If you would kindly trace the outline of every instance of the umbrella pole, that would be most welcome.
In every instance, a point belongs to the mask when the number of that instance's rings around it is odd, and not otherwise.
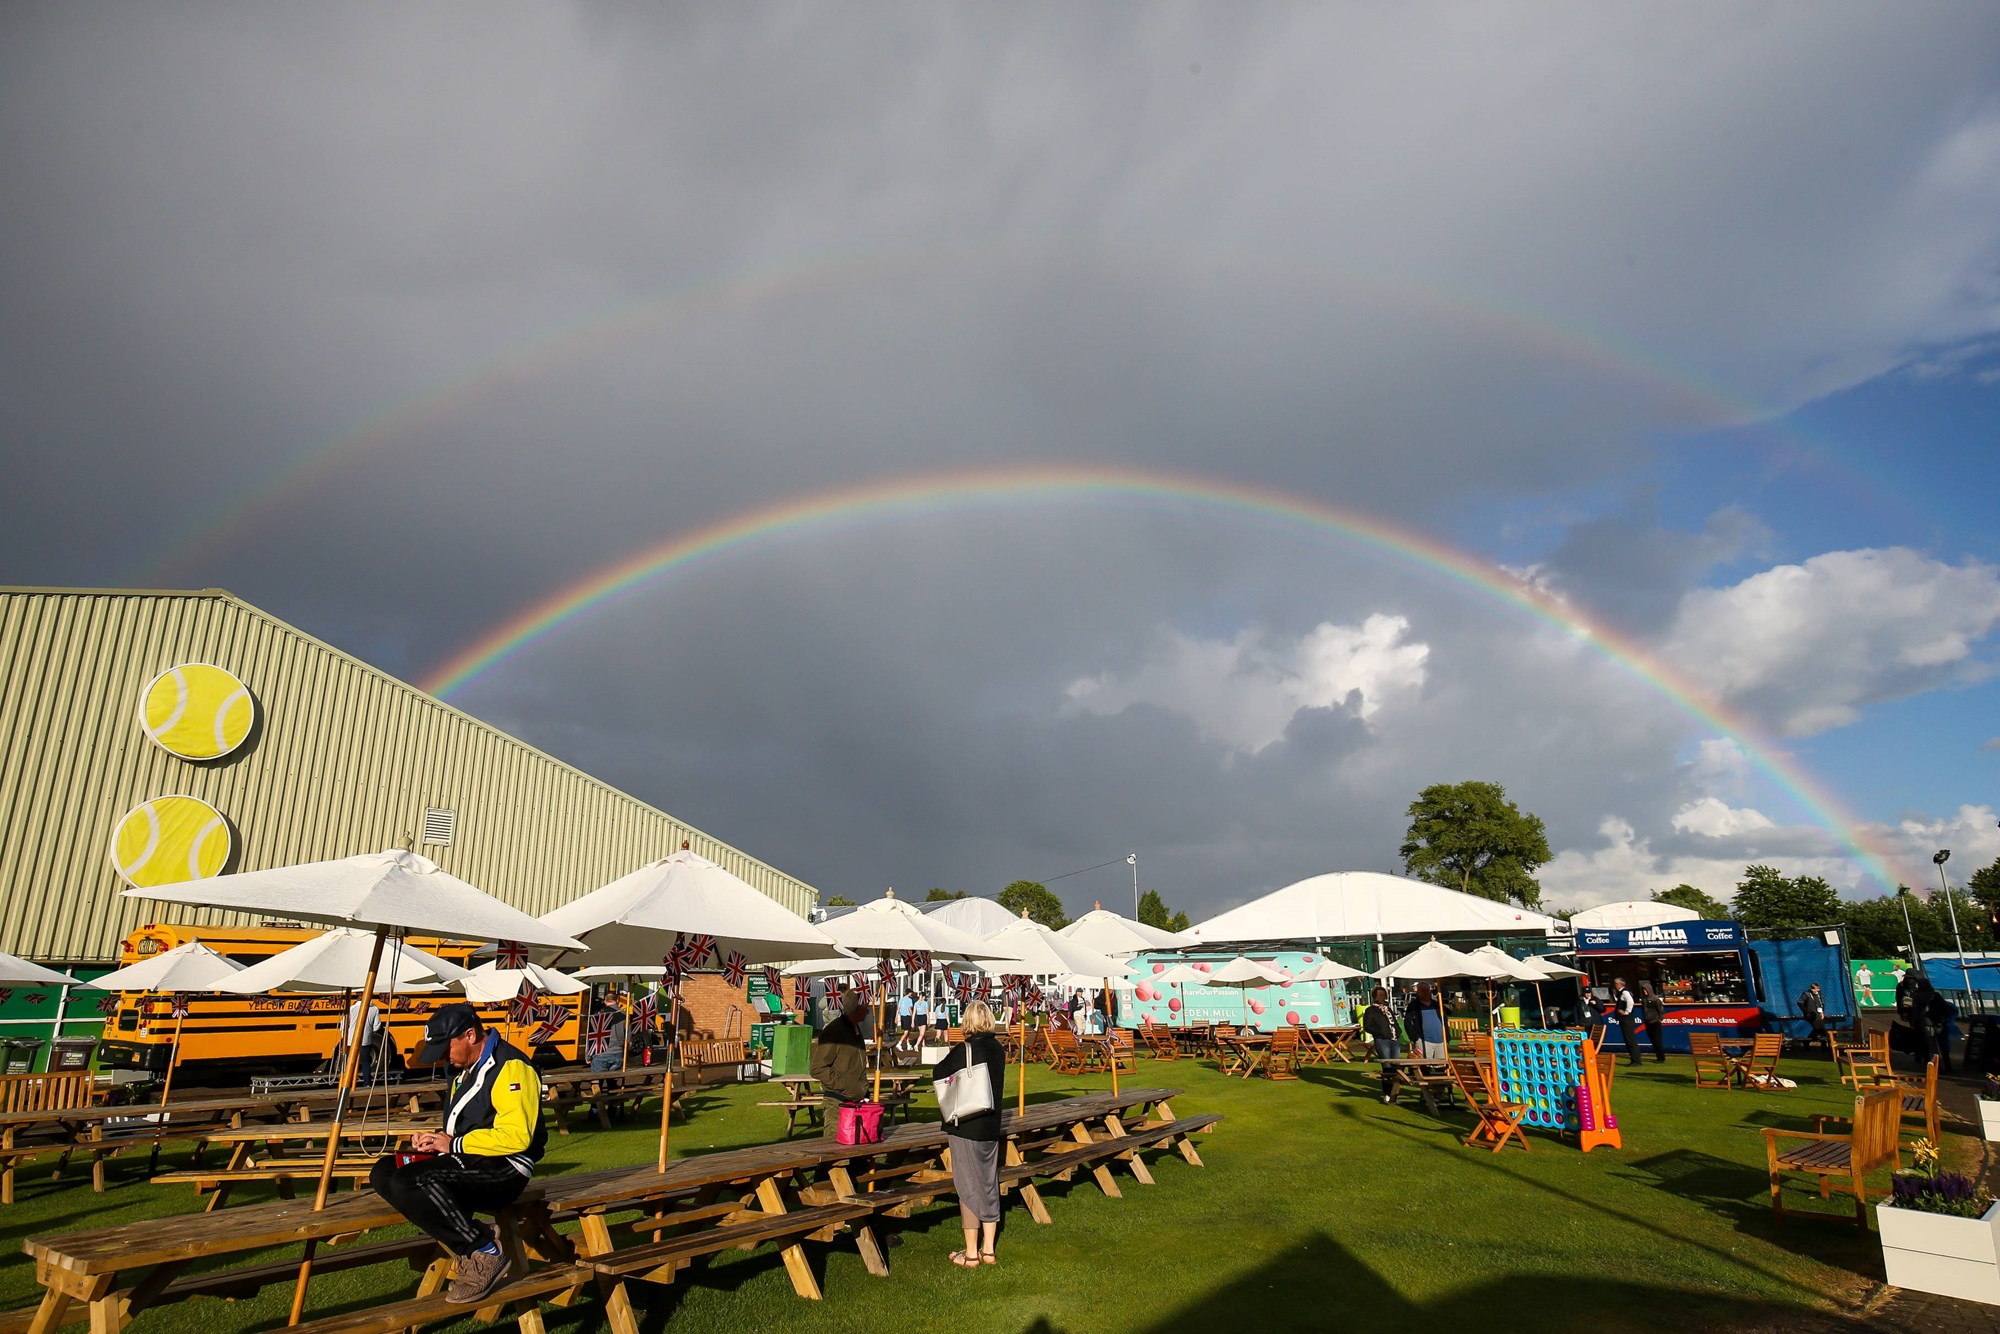
[[[1020,1031],[1019,1053],[1020,1057],[1020,1071],[1018,1085],[1017,1115],[1024,1115],[1027,1084],[1028,1062],[1028,1049],[1026,1016],[1024,1008],[1018,1015]]]
[[[1110,1067],[1112,1090],[1114,1097],[1119,1094],[1118,1067],[1118,1053],[1113,1037],[1114,1024],[1112,1020],[1112,994],[1107,978],[1104,985],[1105,1010],[1107,1027],[1105,1032],[1108,1060]]]
[[[878,988],[875,1023],[875,1065],[873,1085],[872,1101],[880,1103],[881,1065],[884,1035],[883,1030],[883,999]]]
[[[168,1100],[178,1060],[178,1052],[185,1016],[177,1016],[173,1041],[170,1051],[169,1067],[164,1082],[160,1103],[163,1108]]]
[[[340,1147],[342,1127],[348,1099],[354,1085],[364,1021],[352,1024],[329,1130],[313,1207],[315,1212],[325,1209],[332,1173]],[[299,1269],[288,1324],[295,1325],[301,1321],[317,1243],[308,1241]],[[361,1016],[365,1021],[387,935],[387,927],[377,926],[363,990]]]
[[[666,1050],[664,1070],[662,1116],[657,1170],[663,1174],[667,1169],[670,1131],[669,1127],[673,1090],[673,1064],[679,1052],[676,1039]],[[677,1039],[680,997],[676,988],[670,1021],[670,1034]]]

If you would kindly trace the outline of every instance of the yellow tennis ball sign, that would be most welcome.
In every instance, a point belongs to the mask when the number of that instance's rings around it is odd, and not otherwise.
[[[171,795],[151,799],[125,813],[113,832],[111,851],[112,864],[121,878],[134,887],[150,887],[209,877],[220,873],[229,860],[233,840],[227,823],[217,809],[191,796]]]
[[[209,664],[196,663],[177,666],[155,677],[142,694],[138,717],[147,735],[164,749],[180,758],[196,761],[217,759],[232,752],[248,737],[255,720],[255,701],[245,685],[229,671]]]

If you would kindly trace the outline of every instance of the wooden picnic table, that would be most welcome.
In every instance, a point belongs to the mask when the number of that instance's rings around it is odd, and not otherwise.
[[[942,1128],[930,1124],[902,1126],[876,1145],[844,1146],[819,1138],[675,1159],[666,1170],[619,1168],[531,1180],[518,1201],[499,1212],[497,1232],[515,1267],[473,1316],[491,1322],[515,1303],[526,1334],[540,1332],[539,1301],[570,1301],[598,1287],[606,1292],[608,1322],[620,1334],[637,1328],[625,1286],[627,1280],[666,1282],[696,1257],[773,1240],[800,1295],[820,1295],[800,1245],[853,1230],[872,1271],[887,1273],[872,1227],[877,1216],[905,1216],[914,1205],[951,1192]],[[92,1334],[115,1334],[148,1308],[197,1296],[246,1297],[296,1276],[296,1259],[247,1261],[252,1254],[270,1247],[360,1238],[319,1254],[316,1273],[400,1260],[423,1267],[416,1294],[301,1326],[301,1334],[382,1334],[467,1314],[441,1299],[449,1262],[425,1236],[370,1243],[365,1235],[406,1221],[372,1191],[363,1188],[314,1213],[308,1201],[278,1201],[232,1210],[226,1229],[199,1215],[154,1219],[24,1242],[45,1293],[31,1320],[16,1322],[30,1334],[52,1334],[76,1303],[87,1304]],[[1037,1104],[1023,1117],[1005,1114],[1008,1148],[1003,1177],[1040,1223],[1050,1221],[1033,1181],[1089,1171],[1110,1196],[1119,1193],[1109,1169],[1120,1163],[1139,1181],[1151,1181],[1139,1151],[1175,1149],[1199,1166],[1190,1135],[1213,1129],[1215,1116],[1174,1120],[1168,1101],[1175,1091],[1151,1088]],[[655,1239],[622,1247],[612,1239],[611,1215],[646,1211],[626,1233]],[[558,1232],[557,1223],[578,1220],[580,1234]],[[195,1275],[185,1272],[199,1262],[213,1267]],[[1124,1119],[1137,1107],[1141,1120],[1128,1126]]]
[[[1429,1115],[1440,1116],[1437,1093],[1444,1092],[1448,1100],[1454,1100],[1457,1086],[1450,1073],[1450,1060],[1418,1056],[1379,1058],[1379,1065],[1393,1072],[1392,1096],[1399,1096],[1402,1088],[1415,1088]]]
[[[603,1129],[611,1130],[613,1119],[634,1113],[645,1099],[660,1092],[664,1084],[667,1066],[633,1066],[617,1071],[593,1071],[586,1069],[565,1069],[541,1073],[545,1103],[556,1113],[556,1130],[563,1135],[569,1134],[569,1112],[576,1107],[589,1106]],[[673,1094],[677,1105],[687,1094],[687,1085],[677,1082]]]
[[[1328,1059],[1337,1059],[1344,1063],[1351,1063],[1362,1056],[1353,1045],[1364,1038],[1363,1030],[1357,1025],[1309,1027],[1300,1029],[1302,1046],[1314,1053],[1316,1060],[1323,1062]]]
[[[1223,1075],[1248,1079],[1266,1064],[1271,1037],[1268,1033],[1248,1032],[1216,1037],[1215,1041],[1219,1049]]]

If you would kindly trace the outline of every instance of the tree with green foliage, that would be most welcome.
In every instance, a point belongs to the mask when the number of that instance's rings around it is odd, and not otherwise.
[[[1140,896],[1137,912],[1137,921],[1166,931],[1179,931],[1187,929],[1188,919],[1185,912],[1170,913],[1160,895],[1149,889]]]
[[[823,900],[823,907],[852,907],[857,906],[855,902],[843,895],[835,894]]]
[[[1011,913],[1019,914],[1025,911],[1029,917],[1052,930],[1058,930],[1070,923],[1060,899],[1044,885],[1038,882],[1019,880],[1011,883],[1000,891],[997,901]]]
[[[968,897],[967,891],[948,891],[940,887],[932,887],[926,895],[925,902],[944,902],[960,900]]]
[[[1704,920],[1726,920],[1729,916],[1729,908],[1721,902],[1697,887],[1682,882],[1671,889],[1652,893],[1652,901],[1680,907],[1695,912]]]
[[[1888,895],[1844,904],[1845,914],[1842,924],[1846,930],[1849,955],[1854,958],[1893,958],[1908,947],[1909,935],[1906,931],[1902,905],[1896,896]],[[1919,943],[1930,929],[1928,905],[1910,895],[1907,904],[1911,911],[1910,927],[1919,933]]]
[[[1733,898],[1733,914],[1748,929],[1802,928],[1842,922],[1846,916],[1842,902],[1826,880],[1812,876],[1785,877],[1776,869],[1762,864],[1747,866]]]
[[[1512,901],[1532,909],[1540,904],[1540,888],[1533,873],[1552,858],[1541,819],[1520,811],[1498,784],[1478,781],[1429,785],[1409,807],[1410,826],[1399,851],[1409,875],[1431,883],[1502,902]]]
[[[2000,906],[2000,857],[1996,859],[1993,863],[1972,873],[1965,888],[1977,900],[1989,910]]]
[[[1182,910],[1175,912],[1165,928],[1174,932],[1183,932],[1191,928],[1191,921],[1186,911]]]

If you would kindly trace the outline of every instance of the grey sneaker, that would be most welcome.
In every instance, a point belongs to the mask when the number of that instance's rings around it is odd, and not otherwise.
[[[508,1273],[509,1263],[504,1253],[476,1252],[457,1261],[456,1274],[445,1294],[447,1302],[457,1304],[473,1304],[487,1296]]]

